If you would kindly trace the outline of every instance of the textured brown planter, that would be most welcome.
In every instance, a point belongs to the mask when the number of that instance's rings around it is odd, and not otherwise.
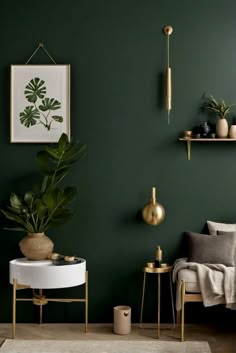
[[[54,244],[50,238],[48,237],[43,233],[28,233],[19,243],[20,249],[23,255],[29,260],[37,261],[38,260],[43,260],[47,259],[48,254],[53,252]]]

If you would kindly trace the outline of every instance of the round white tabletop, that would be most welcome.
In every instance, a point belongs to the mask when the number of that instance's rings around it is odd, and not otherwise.
[[[66,265],[54,265],[51,260],[35,261],[31,261],[24,258],[18,258],[10,261],[10,283],[13,284],[13,279],[17,280],[17,283],[20,284],[29,286],[35,289],[42,289],[65,288],[72,287],[81,285],[86,282],[86,260],[79,257],[80,262],[78,263]]]

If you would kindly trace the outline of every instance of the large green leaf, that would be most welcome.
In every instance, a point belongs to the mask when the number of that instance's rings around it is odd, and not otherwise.
[[[40,114],[38,110],[38,109],[33,106],[27,106],[24,111],[20,113],[20,119],[21,123],[27,127],[28,128],[36,124],[40,118]]]
[[[38,199],[36,199],[35,202],[35,208],[37,215],[40,220],[44,218],[47,214],[48,212],[48,208],[44,203],[42,200]]]
[[[22,217],[17,215],[14,213],[6,211],[2,209],[0,211],[3,213],[6,218],[10,220],[20,224],[24,226],[25,226],[25,221],[26,220],[22,219]]]
[[[58,141],[58,150],[61,152],[63,152],[66,148],[69,143],[68,135],[64,133],[62,133]]]
[[[15,213],[17,215],[21,215],[22,213],[22,212],[21,208],[17,208],[9,206],[7,206],[7,209],[13,213]]]
[[[78,188],[76,187],[66,187],[64,190],[62,204],[62,206],[64,206],[74,200],[75,197],[78,191]]]
[[[58,207],[61,203],[61,201],[63,197],[63,191],[62,191],[58,188],[53,188],[51,189],[50,189],[43,195],[42,200],[46,206],[47,206],[50,211],[51,212]]]
[[[17,196],[15,193],[11,193],[10,198],[10,203],[13,208],[21,209],[22,207],[22,201],[21,197]]]
[[[57,100],[53,98],[46,98],[42,100],[42,105],[39,106],[39,109],[42,111],[52,110],[56,110],[61,108],[61,103]]]
[[[37,101],[37,98],[43,99],[46,93],[46,88],[44,85],[45,82],[44,81],[39,79],[40,78],[33,78],[26,87],[24,93],[26,97],[29,102],[34,103]]]
[[[65,223],[71,218],[73,214],[70,210],[62,208],[61,208],[56,211],[55,212],[52,219],[50,223],[50,226],[55,227],[61,225]]]

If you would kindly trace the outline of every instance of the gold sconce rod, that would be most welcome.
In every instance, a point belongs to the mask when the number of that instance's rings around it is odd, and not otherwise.
[[[168,125],[170,122],[170,113],[172,106],[172,89],[171,74],[170,61],[170,57],[169,52],[170,54],[169,45],[169,38],[173,31],[173,27],[168,25],[169,26],[165,26],[163,30],[164,32],[167,36],[167,60],[166,79],[166,108],[168,115]]]

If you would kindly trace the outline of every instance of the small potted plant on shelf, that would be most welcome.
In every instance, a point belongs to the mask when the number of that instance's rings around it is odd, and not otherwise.
[[[3,214],[10,222],[9,227],[5,228],[9,230],[22,231],[28,234],[19,243],[20,249],[24,256],[31,260],[41,260],[46,259],[49,253],[52,253],[54,245],[50,238],[44,234],[50,228],[63,224],[71,218],[72,212],[66,206],[76,197],[77,191],[77,186],[65,186],[60,184],[76,161],[82,157],[85,153],[86,145],[71,141],[70,143],[67,135],[63,132],[57,144],[47,146],[42,150],[37,153],[37,164],[41,177],[41,181],[40,185],[36,186],[31,190],[20,196],[13,192],[10,194],[10,205],[5,208],[0,210]]]
[[[226,118],[231,111],[232,107],[235,104],[228,104],[222,99],[215,99],[213,95],[209,95],[204,97],[205,100],[203,106],[204,109],[214,112],[218,117],[218,119],[216,123],[216,133],[217,137],[222,138],[226,138],[228,135],[228,130],[229,130],[228,126],[228,122]]]

